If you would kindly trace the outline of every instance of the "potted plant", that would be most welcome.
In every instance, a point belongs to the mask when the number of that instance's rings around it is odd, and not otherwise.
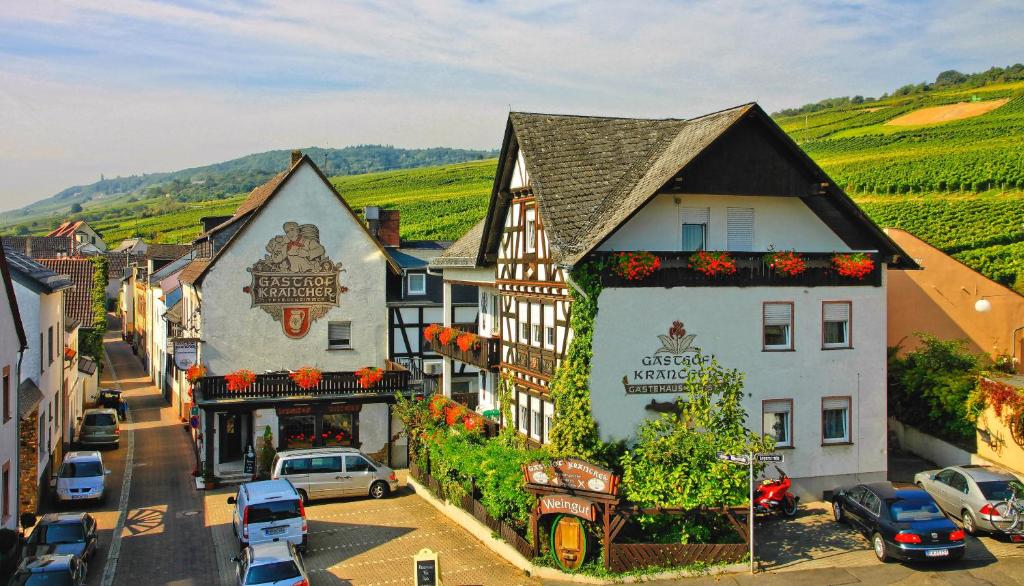
[[[480,339],[476,334],[468,332],[461,332],[456,339],[456,344],[462,352],[476,351],[480,349]]]
[[[623,279],[633,281],[637,281],[645,279],[661,267],[661,261],[659,257],[647,251],[636,251],[634,252],[619,252],[612,255],[611,262],[612,271],[618,276]]]
[[[426,341],[433,342],[436,340],[438,336],[444,328],[440,324],[432,323],[425,328],[423,334]]]
[[[446,346],[451,343],[452,339],[456,338],[459,332],[455,329],[450,327],[445,327],[438,335],[438,340],[441,344]]]
[[[698,251],[689,258],[689,267],[709,277],[713,277],[721,275],[730,275],[736,273],[736,262],[727,251]]]
[[[310,366],[306,366],[289,373],[289,378],[300,388],[306,390],[316,387],[320,383],[323,377],[322,371]]]
[[[842,276],[851,278],[862,279],[872,272],[875,266],[874,262],[870,255],[866,253],[849,253],[847,254],[835,254],[832,258],[832,264],[838,274]]]
[[[189,367],[186,371],[186,380],[190,383],[194,383],[198,380],[206,375],[207,371],[206,367],[197,363]]]
[[[788,277],[794,277],[806,272],[806,262],[802,255],[791,250],[789,251],[771,251],[765,255],[765,262],[780,275]]]
[[[251,370],[245,369],[239,369],[225,376],[228,390],[233,391],[242,391],[250,387],[256,381],[256,375]]]
[[[360,386],[365,389],[368,389],[372,387],[382,380],[384,376],[384,372],[382,369],[371,367],[365,367],[356,371],[356,375]]]

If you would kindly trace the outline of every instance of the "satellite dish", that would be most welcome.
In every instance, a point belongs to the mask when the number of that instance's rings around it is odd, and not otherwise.
[[[992,306],[991,302],[987,299],[982,298],[977,301],[974,306],[975,310],[980,313],[986,313],[991,310]]]

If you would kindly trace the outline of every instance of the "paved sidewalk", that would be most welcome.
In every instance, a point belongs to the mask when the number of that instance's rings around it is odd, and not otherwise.
[[[192,476],[193,456],[188,436],[173,412],[153,385],[128,345],[120,340],[117,331],[107,332],[105,348],[129,403],[132,422],[121,426],[124,431],[131,430],[134,435],[134,463],[125,524],[114,584],[133,586],[141,581],[148,584],[208,585],[220,583],[217,576],[212,536],[203,520],[201,495],[195,490]]]

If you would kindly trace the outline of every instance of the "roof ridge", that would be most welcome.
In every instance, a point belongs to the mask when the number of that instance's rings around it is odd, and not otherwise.
[[[622,116],[604,116],[577,114],[566,114],[520,111],[510,111],[510,115],[540,116],[566,118],[605,120],[616,120],[646,122],[661,122],[686,121],[686,118],[649,118]]]

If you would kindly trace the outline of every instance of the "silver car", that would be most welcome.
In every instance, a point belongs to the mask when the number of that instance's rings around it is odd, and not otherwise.
[[[287,541],[276,540],[249,545],[240,554],[232,559],[236,564],[236,584],[248,586],[260,585],[287,586],[309,586],[308,577],[301,559],[294,545]]]
[[[914,482],[929,493],[944,512],[949,516],[961,520],[964,530],[969,534],[998,531],[997,523],[1003,520],[994,510],[996,504],[1009,498],[1015,484],[1020,489],[1020,481],[1016,476],[995,466],[953,466],[941,469],[922,472],[915,475]]]
[[[398,489],[398,480],[394,471],[354,448],[338,447],[325,447],[280,451],[273,461],[270,473],[272,479],[287,479],[295,486],[304,501],[349,496],[368,496],[379,499]]]
[[[85,446],[93,446],[108,445],[119,446],[120,432],[118,415],[116,410],[108,408],[85,409],[82,417],[79,431],[78,444]]]
[[[85,500],[94,500],[102,502],[106,500],[105,480],[110,471],[104,468],[101,455],[95,451],[74,451],[66,454],[55,479],[55,491],[58,502],[63,503]]]

